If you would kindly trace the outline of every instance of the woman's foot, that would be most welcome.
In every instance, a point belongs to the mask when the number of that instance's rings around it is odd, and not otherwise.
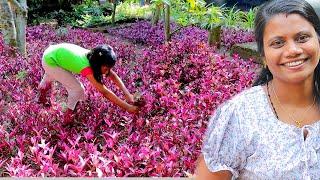
[[[64,116],[63,125],[65,126],[73,124],[75,121],[74,122],[74,117],[77,111],[76,111],[79,104],[79,102],[77,102],[75,106],[74,110],[73,110],[69,108],[68,107],[64,114]]]

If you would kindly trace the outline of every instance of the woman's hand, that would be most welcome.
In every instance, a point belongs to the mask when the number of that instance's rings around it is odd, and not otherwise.
[[[142,96],[138,96],[140,97],[135,97],[133,105],[140,107],[140,108],[145,106],[146,105],[146,101],[144,97]]]
[[[129,113],[138,114],[139,110],[139,108],[138,107],[133,105],[129,105],[127,109],[126,109]]]
[[[127,102],[132,104],[133,102],[134,104],[134,96],[132,94],[128,94],[126,97]]]

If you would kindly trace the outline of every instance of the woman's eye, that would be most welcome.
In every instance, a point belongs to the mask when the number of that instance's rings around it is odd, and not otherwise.
[[[280,40],[277,40],[273,41],[270,45],[270,46],[275,48],[279,48],[283,46],[284,42]]]
[[[302,43],[307,42],[310,38],[310,36],[308,35],[301,35],[297,37],[297,42]]]

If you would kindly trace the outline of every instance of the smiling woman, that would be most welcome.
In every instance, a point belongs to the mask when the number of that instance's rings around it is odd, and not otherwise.
[[[261,6],[256,15],[255,28],[255,33],[258,49],[265,61],[265,66],[255,82],[253,87],[242,92],[218,108],[210,121],[203,146],[202,153],[196,173],[198,179],[229,179],[233,178],[248,179],[318,179],[320,175],[320,94],[319,90],[320,72],[319,60],[320,56],[320,46],[319,42],[320,28],[320,21],[311,5],[303,0],[272,0]]]
[[[286,86],[293,83],[303,83],[307,81],[313,82],[313,73],[319,61],[319,42],[317,33],[310,22],[306,21],[300,14],[279,14],[272,17],[266,25],[263,36],[264,56],[267,65],[273,75],[274,81],[273,80],[274,86],[282,84]]]

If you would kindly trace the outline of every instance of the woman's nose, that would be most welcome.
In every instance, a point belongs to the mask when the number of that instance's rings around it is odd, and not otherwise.
[[[302,48],[295,42],[288,42],[287,45],[286,53],[286,57],[296,57],[298,55],[302,54],[303,52]]]

